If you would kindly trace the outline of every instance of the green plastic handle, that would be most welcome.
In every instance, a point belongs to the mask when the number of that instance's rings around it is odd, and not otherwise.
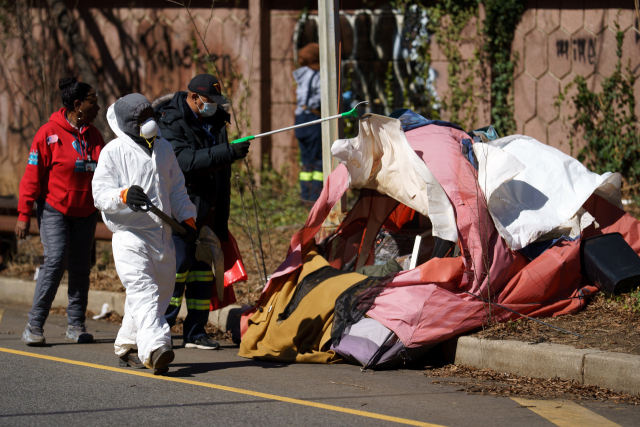
[[[354,107],[353,109],[347,112],[341,113],[341,117],[358,117],[357,107]]]
[[[243,142],[248,141],[255,139],[255,136],[251,135],[251,136],[244,137],[230,142],[230,144],[234,144]]]

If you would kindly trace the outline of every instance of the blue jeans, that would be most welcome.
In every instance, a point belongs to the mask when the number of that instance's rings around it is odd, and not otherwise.
[[[67,316],[69,325],[78,326],[84,323],[86,311],[90,281],[91,257],[98,215],[97,211],[86,217],[72,217],[64,215],[45,202],[39,202],[37,208],[41,240],[44,250],[44,262],[40,267],[32,307],[29,313],[29,323],[33,326],[41,328],[44,326],[65,270],[68,270],[68,299]]]

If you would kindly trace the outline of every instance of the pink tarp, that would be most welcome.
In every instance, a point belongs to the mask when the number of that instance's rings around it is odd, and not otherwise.
[[[413,270],[400,273],[379,295],[368,315],[396,333],[407,347],[417,347],[438,342],[479,327],[491,317],[493,321],[505,321],[519,316],[511,312],[483,302],[477,296],[494,301],[521,313],[533,316],[548,316],[564,314],[582,309],[586,302],[585,297],[598,290],[580,274],[579,241],[558,243],[530,263],[521,253],[510,251],[498,234],[488,213],[482,192],[477,184],[476,171],[461,153],[460,142],[467,134],[450,128],[430,125],[406,132],[409,143],[425,162],[444,189],[455,210],[460,246],[463,256],[454,258],[433,259]],[[346,169],[341,166],[332,173],[304,228],[293,236],[287,258],[272,277],[287,275],[302,265],[301,248],[315,236],[327,215],[346,189],[348,179]],[[595,218],[599,228],[592,225],[584,230],[582,238],[619,231],[636,252],[640,253],[640,223],[628,214],[594,194],[583,206]],[[243,315],[243,328],[247,325],[246,321],[253,311]],[[348,218],[341,224],[341,230],[349,227]]]

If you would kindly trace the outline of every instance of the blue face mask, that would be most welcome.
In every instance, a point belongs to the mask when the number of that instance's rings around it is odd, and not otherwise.
[[[202,117],[210,117],[214,115],[217,109],[217,105],[215,102],[211,103],[207,103],[203,101],[199,94],[198,96],[203,103],[204,104],[202,109],[199,108],[199,111]]]

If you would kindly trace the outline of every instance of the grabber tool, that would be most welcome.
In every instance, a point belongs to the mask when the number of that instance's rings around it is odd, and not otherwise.
[[[172,218],[167,215],[162,211],[152,204],[149,198],[147,197],[146,206],[140,208],[141,211],[146,212],[152,212],[157,216],[163,221],[169,225],[181,235],[186,235],[187,233],[183,226]]]
[[[370,101],[362,101],[357,104],[354,108],[349,111],[336,115],[301,124],[288,127],[264,133],[256,135],[247,136],[242,138],[231,141],[230,144],[240,143],[241,142],[250,141],[254,139],[263,137],[286,131],[292,130],[328,121],[346,117],[353,117],[355,118],[359,117],[357,109],[361,104],[368,105]]]

